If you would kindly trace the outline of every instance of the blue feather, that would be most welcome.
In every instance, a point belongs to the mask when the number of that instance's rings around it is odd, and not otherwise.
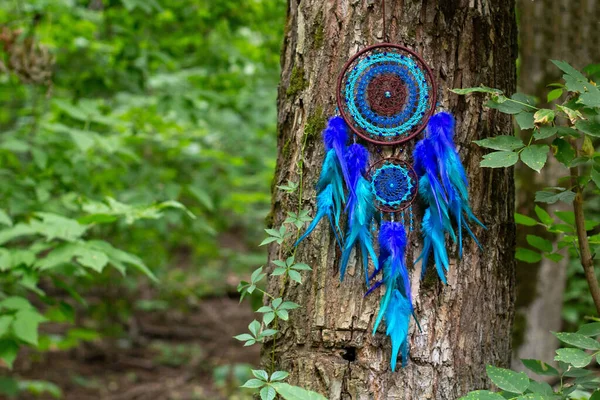
[[[429,121],[425,138],[418,143],[413,154],[415,161],[415,170],[419,177],[419,192],[421,197],[427,204],[421,230],[424,240],[423,250],[417,260],[423,260],[422,274],[425,273],[430,254],[433,253],[438,274],[442,282],[446,283],[445,273],[449,267],[445,238],[446,232],[458,246],[460,258],[462,256],[463,242],[463,229],[480,245],[470,227],[468,223],[473,222],[484,228],[486,227],[475,217],[469,205],[468,186],[466,174],[453,141],[455,122],[451,114],[444,112],[440,112],[432,117]],[[452,222],[456,225],[458,235],[455,233]]]
[[[408,359],[408,332],[410,317],[413,312],[412,299],[409,276],[405,261],[405,251],[407,240],[404,226],[399,222],[383,222],[379,235],[380,256],[379,261],[380,270],[383,270],[383,278],[370,289],[369,293],[384,282],[386,286],[386,291],[381,301],[378,315],[375,322],[373,330],[374,335],[385,316],[387,328],[385,333],[392,339],[392,353],[391,362],[392,370],[395,370],[398,353],[402,349],[402,365],[405,366]]]
[[[340,222],[341,213],[345,202],[344,185],[344,181],[347,181],[347,170],[345,154],[346,147],[345,146],[348,136],[348,129],[346,124],[341,117],[334,117],[329,120],[328,125],[323,132],[323,139],[326,150],[326,155],[324,159],[320,176],[316,186],[317,192],[317,211],[313,220],[303,235],[296,241],[295,247],[310,234],[324,217],[327,217],[330,222],[333,231],[340,248],[342,247],[340,236],[341,231]]]
[[[342,258],[340,264],[340,280],[343,281],[350,255],[353,248],[357,245],[360,247],[363,258],[363,265],[366,284],[369,285],[368,262],[369,255],[374,263],[376,270],[378,265],[376,255],[373,247],[370,227],[376,211],[374,203],[373,195],[370,184],[362,175],[360,175],[354,188],[354,195],[350,192],[348,203],[350,206],[346,238],[342,254]]]
[[[390,337],[392,345],[391,365],[392,371],[395,371],[399,350],[401,350],[402,360],[402,367],[406,367],[408,360],[408,353],[409,349],[408,342],[408,333],[410,317],[413,312],[412,306],[409,299],[403,296],[398,290],[394,290],[386,314],[386,322],[387,326],[386,333]]]

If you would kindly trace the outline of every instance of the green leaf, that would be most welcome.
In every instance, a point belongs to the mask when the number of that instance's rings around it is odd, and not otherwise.
[[[533,247],[544,252],[552,252],[553,248],[552,243],[550,241],[535,235],[527,235],[526,238],[527,242]]]
[[[529,385],[528,390],[529,391],[533,392],[533,394],[544,395],[540,397],[541,400],[545,400],[548,398],[544,396],[551,396],[555,393],[554,392],[551,386],[546,382],[538,382],[531,380]]]
[[[268,244],[277,240],[279,239],[276,237],[267,237],[258,245],[261,246]]]
[[[522,394],[528,387],[529,385],[529,379],[525,373],[521,372],[516,372],[509,370],[488,365],[486,368],[487,375],[496,386],[501,389],[509,392]]]
[[[248,388],[252,389],[259,388],[265,385],[265,382],[258,379],[251,379],[247,381],[240,387],[244,388]]]
[[[554,126],[541,126],[534,131],[533,137],[538,140],[540,140],[545,139],[554,135],[558,132],[558,128]]]
[[[274,319],[275,317],[275,313],[273,312],[269,312],[264,314],[263,315],[263,320],[264,324],[268,326]]]
[[[596,90],[586,93],[582,93],[579,98],[578,101],[579,103],[583,104],[588,107],[594,107],[592,108],[600,107],[600,91]]]
[[[555,368],[548,364],[542,361],[533,359],[521,359],[521,361],[525,367],[539,375],[552,376],[559,376],[559,372]]]
[[[19,348],[18,344],[14,341],[9,339],[0,339],[0,359],[4,361],[9,368],[12,369],[13,363],[17,356]]]
[[[242,334],[234,336],[235,339],[239,341],[246,341],[254,339],[254,338],[252,335],[248,334]]]
[[[260,391],[260,396],[261,400],[272,400],[276,397],[276,393],[275,389],[270,386],[264,386]]]
[[[12,328],[15,337],[27,343],[37,346],[38,342],[38,325],[46,319],[33,309],[31,310],[21,310],[16,313]]]
[[[516,249],[515,258],[518,260],[529,263],[536,263],[540,261],[542,257],[540,253],[524,248],[518,247]]]
[[[553,332],[554,335],[562,342],[579,348],[591,350],[600,350],[600,343],[596,340],[578,333]]]
[[[478,87],[464,88],[460,88],[450,89],[451,92],[461,95],[464,95],[477,92],[480,93],[497,94],[501,94],[502,92],[501,90],[487,87],[482,85],[482,86]]]
[[[553,224],[554,220],[549,214],[549,213],[539,206],[537,204],[535,207],[535,212],[539,219],[543,224],[548,225]]]
[[[214,211],[215,207],[212,199],[208,193],[200,187],[193,185],[189,185],[188,190],[196,199],[202,205],[209,211]]]
[[[62,392],[60,388],[51,382],[46,381],[24,380],[20,380],[19,383],[19,388],[21,392],[29,392],[37,396],[47,393],[52,397],[56,399],[60,399],[63,398]]]
[[[10,315],[4,315],[0,316],[0,337],[2,337],[6,335],[9,331],[11,325],[14,319],[14,317]]]
[[[562,361],[566,363],[570,364],[577,368],[583,368],[587,366],[592,360],[592,356],[588,354],[582,350],[573,348],[564,348],[556,350],[555,361]]]
[[[535,127],[534,120],[534,114],[533,114],[529,112],[520,112],[522,113],[516,114],[515,118],[519,127],[523,130],[533,129]]]
[[[260,333],[260,337],[263,338],[275,335],[277,332],[278,334],[278,330],[272,329],[266,329]]]
[[[276,371],[271,375],[270,380],[271,381],[280,381],[286,379],[289,375],[289,373],[284,371]]]
[[[252,374],[257,378],[263,381],[268,381],[268,374],[266,371],[262,370],[252,370]]]
[[[566,62],[565,61],[555,60],[551,60],[552,63],[561,70],[567,74],[580,81],[587,82],[587,78],[579,71]]]
[[[562,260],[565,257],[561,254],[557,253],[548,253],[544,254],[544,258],[545,256],[548,260],[549,259],[554,262],[558,262]]]
[[[554,111],[549,109],[540,109],[534,114],[533,119],[535,124],[541,124],[543,125],[552,123],[554,121],[555,115]]]
[[[286,321],[289,319],[289,315],[288,311],[284,309],[281,310],[277,309],[279,310],[275,311],[276,314],[281,320]]]
[[[256,278],[258,278],[262,275],[264,278],[264,274],[262,274],[263,266],[262,266],[255,270],[254,270],[251,276],[251,281],[252,283],[256,283],[260,281],[261,280]]]
[[[249,331],[251,332],[254,337],[256,337],[257,336],[260,329],[260,324],[257,320],[253,320],[248,326]]]
[[[599,389],[595,391],[594,391],[589,400],[600,400],[600,389]]]
[[[600,188],[600,173],[595,167],[591,169],[590,174],[591,180],[593,181],[597,188]]]
[[[561,97],[563,93],[563,89],[559,88],[558,88],[549,92],[547,96],[547,102],[549,103]]]
[[[592,337],[600,335],[600,322],[595,322],[591,323],[585,324],[581,326],[577,333],[585,336],[589,336]]]
[[[97,250],[103,252],[108,258],[110,263],[122,272],[129,266],[140,272],[153,281],[158,283],[158,279],[154,274],[145,264],[142,259],[135,255],[116,248],[107,242],[98,240],[87,241],[86,247],[93,250]]]
[[[567,203],[572,203],[575,197],[575,193],[569,190],[567,190],[560,192],[556,193],[544,191],[540,191],[536,192],[535,201],[543,203],[553,204],[560,201]]]
[[[0,224],[11,226],[13,225],[13,223],[11,219],[8,215],[4,210],[0,209]]]
[[[312,271],[312,268],[306,264],[302,263],[297,263],[299,264],[294,264],[291,268],[295,270],[302,271]]]
[[[514,397],[514,400],[550,400],[553,398],[551,398],[546,395],[545,395],[538,393],[529,393],[516,397]]]
[[[289,301],[285,301],[287,302],[283,302],[278,308],[278,309],[283,310],[290,310],[299,308],[301,306],[296,303]]]
[[[30,302],[26,299],[22,297],[15,296],[11,296],[4,299],[0,302],[0,307],[5,309],[18,311],[21,310],[29,310],[34,309]]]
[[[575,225],[575,219],[574,212],[570,211],[554,211],[555,215],[561,220],[566,223],[571,225]]]
[[[600,137],[600,123],[594,121],[584,120],[578,120],[575,125],[576,128],[581,131],[590,136],[595,137]]]
[[[462,397],[458,400],[504,400],[504,397],[496,393],[490,391],[484,390],[479,390],[477,391],[471,392],[467,395],[463,397]]]
[[[318,393],[311,391],[295,386],[290,385],[286,383],[280,383],[278,382],[270,384],[284,400],[327,400],[327,398]]]
[[[568,167],[570,166],[571,161],[575,158],[576,154],[575,150],[573,148],[570,143],[565,140],[560,138],[556,138],[552,143],[552,150],[555,157],[559,162]]]
[[[301,277],[300,273],[294,270],[289,270],[288,273],[290,279],[298,283],[302,283]]]
[[[483,156],[483,160],[479,163],[481,167],[497,168],[504,167],[508,167],[514,165],[518,160],[518,154],[510,151],[498,151]]]
[[[548,145],[530,145],[523,150],[520,154],[521,160],[528,166],[539,173],[545,164],[547,159],[548,151]]]
[[[525,215],[518,213],[514,213],[515,222],[516,224],[528,226],[533,226],[537,225],[537,221]]]
[[[497,150],[510,151],[514,150],[519,149],[525,146],[521,139],[513,136],[502,135],[504,136],[497,136],[480,140],[472,141],[481,147]]]

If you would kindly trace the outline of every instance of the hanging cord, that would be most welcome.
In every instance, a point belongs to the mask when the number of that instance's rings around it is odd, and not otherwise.
[[[386,20],[386,15],[385,0],[382,0],[382,12],[383,32],[383,38],[384,42],[388,42],[389,40],[387,33]]]

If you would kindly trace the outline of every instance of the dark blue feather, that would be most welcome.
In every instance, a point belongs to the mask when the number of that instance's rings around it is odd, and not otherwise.
[[[421,197],[427,205],[421,231],[424,238],[424,247],[418,259],[423,261],[423,275],[425,271],[432,252],[438,273],[443,282],[446,283],[445,273],[448,269],[449,265],[445,239],[446,232],[457,245],[458,243],[459,256],[462,256],[463,240],[463,227],[479,246],[479,244],[468,223],[473,222],[484,228],[486,227],[474,216],[469,204],[467,177],[453,140],[455,121],[451,114],[444,112],[440,112],[431,118],[428,124],[425,138],[418,143],[414,151],[415,169],[420,178],[419,183],[419,192]],[[456,225],[458,235],[455,233],[452,222]]]
[[[334,116],[329,119],[328,124],[323,133],[323,138],[326,150],[328,151],[333,149],[336,155],[347,186],[350,187],[348,172],[348,168],[346,164],[345,151],[346,153],[346,143],[348,139],[348,127],[342,116]]]

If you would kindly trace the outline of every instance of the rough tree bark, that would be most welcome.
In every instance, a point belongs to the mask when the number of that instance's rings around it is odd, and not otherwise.
[[[419,281],[421,264],[411,268],[415,308],[423,330],[419,332],[412,322],[410,332],[411,351],[409,366],[392,374],[389,366],[390,344],[382,329],[373,337],[371,331],[382,293],[378,292],[366,298],[362,269],[350,265],[346,280],[340,284],[336,271],[336,245],[325,223],[297,249],[296,260],[314,267],[301,285],[288,281],[284,288],[281,277],[270,278],[269,289],[303,306],[291,313],[289,322],[279,326],[281,332],[275,344],[267,343],[263,351],[263,362],[267,368],[273,355],[277,368],[290,371],[292,383],[320,392],[332,399],[455,399],[470,390],[487,386],[485,364],[509,366],[514,295],[514,252],[515,228],[513,223],[514,193],[512,169],[491,170],[478,168],[482,152],[471,140],[512,132],[511,118],[483,108],[484,99],[478,96],[461,97],[448,93],[448,88],[486,85],[503,89],[510,93],[515,90],[516,24],[513,2],[504,0],[422,0],[387,0],[387,23],[391,42],[405,45],[421,54],[432,68],[441,90],[440,102],[458,118],[456,140],[471,182],[470,193],[475,214],[481,217],[488,229],[476,231],[484,251],[468,240],[462,260],[453,261],[446,286],[440,283],[431,267],[424,281]],[[324,155],[319,136],[327,117],[335,112],[335,81],[345,61],[360,48],[383,41],[380,1],[318,0],[289,0],[288,18],[282,54],[282,71],[278,102],[278,159],[274,184],[281,185],[289,180],[298,181],[298,163],[303,157],[301,198],[274,190],[270,224],[279,227],[289,211],[297,211],[298,205],[315,211],[315,185]],[[420,251],[421,241],[416,228],[410,239],[408,254],[409,266]],[[292,239],[282,245],[270,247],[270,261],[291,254]],[[405,146],[404,151],[412,151],[413,142]]]
[[[590,33],[596,31],[600,25],[597,16],[600,11],[600,3],[594,0],[517,0],[520,18],[520,71],[518,85],[519,91],[536,96],[545,106],[545,97],[548,92],[547,84],[559,80],[562,74],[550,61],[551,59],[564,60],[577,68],[582,68],[594,61],[599,39]],[[562,330],[561,313],[568,258],[557,263],[545,258],[536,265],[517,263],[517,289],[514,355],[512,369],[526,370],[519,359],[530,358],[551,362],[560,342],[548,332]],[[517,199],[517,211],[531,215],[535,192],[554,183],[557,177],[565,175],[569,172],[551,156],[541,175],[522,165],[517,167],[516,180],[519,187]],[[518,246],[527,247],[526,234],[547,235],[542,229],[524,231],[517,238]],[[571,205],[560,203],[551,206],[549,210],[572,211]],[[576,23],[578,29],[569,29]]]

